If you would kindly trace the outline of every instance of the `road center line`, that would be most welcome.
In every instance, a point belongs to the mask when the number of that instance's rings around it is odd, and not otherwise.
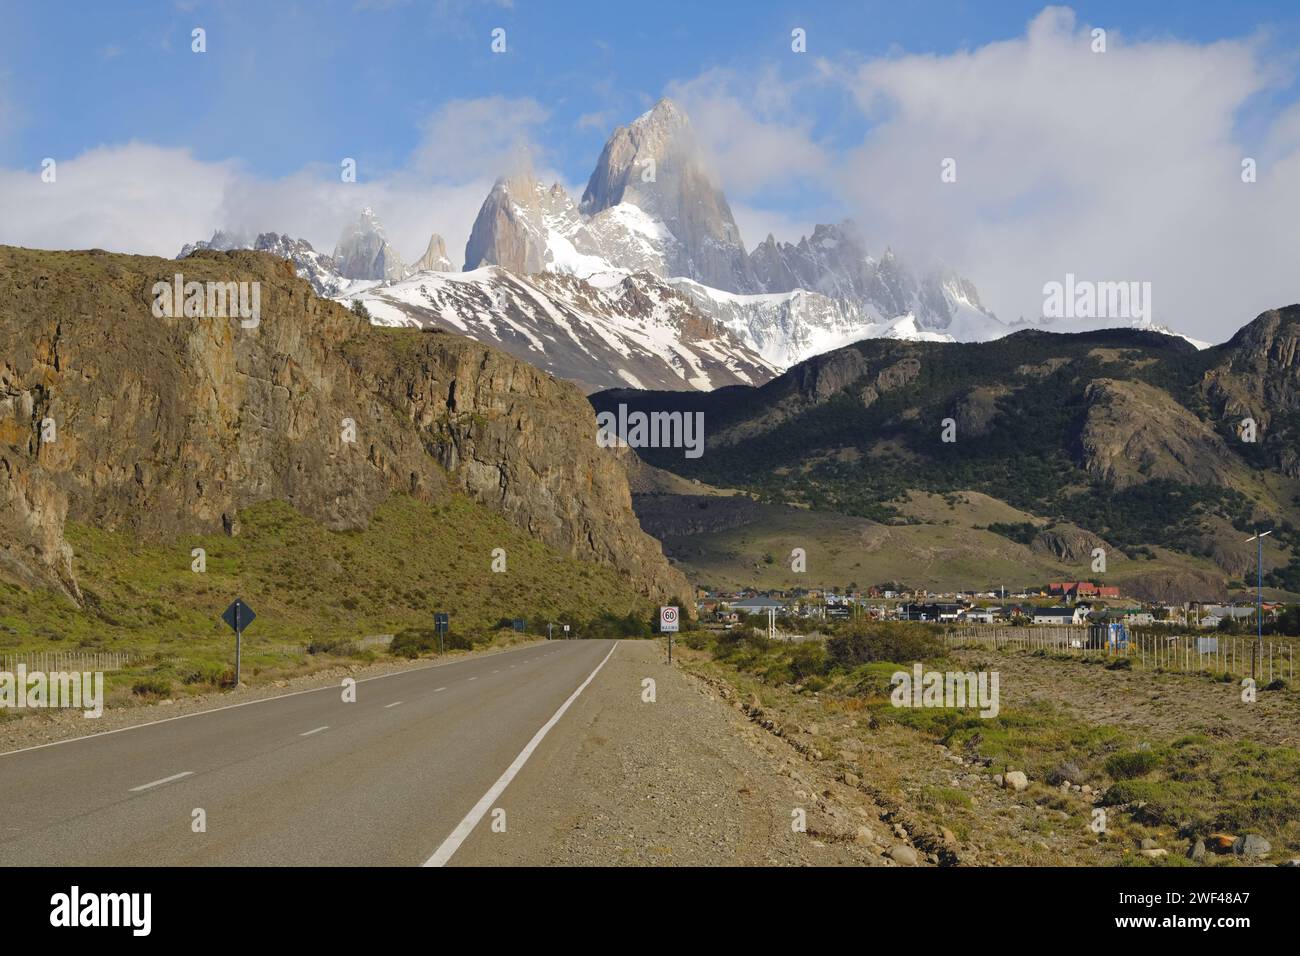
[[[194,771],[186,771],[136,787],[130,788],[130,792],[139,792],[159,786],[193,775]]]
[[[448,688],[444,687],[440,687],[435,689],[435,692],[439,692],[444,691]]]
[[[328,725],[324,725],[300,734],[299,736],[305,737],[310,736],[325,730],[329,729]]]
[[[388,709],[397,706],[401,705],[404,701],[396,701],[386,705],[384,709]]]
[[[543,725],[499,778],[423,865],[427,867],[442,867],[448,862],[521,769],[549,731],[596,676],[617,649],[616,642],[607,655],[575,690],[548,721]]]

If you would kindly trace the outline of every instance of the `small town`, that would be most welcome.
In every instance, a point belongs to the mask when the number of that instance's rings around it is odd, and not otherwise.
[[[1164,625],[1203,630],[1228,630],[1248,626],[1253,629],[1258,605],[1193,602],[1178,604],[1154,604],[1126,599],[1118,586],[1099,585],[1089,581],[1053,582],[1034,588],[937,592],[900,586],[874,586],[864,589],[808,588],[760,591],[749,589],[733,591],[697,590],[697,613],[704,624],[727,627],[741,622],[744,615],[804,620],[858,618],[970,625],[988,624],[1081,626],[1089,624],[1119,622],[1130,627]],[[1258,604],[1265,622],[1275,621],[1286,605],[1265,600]]]

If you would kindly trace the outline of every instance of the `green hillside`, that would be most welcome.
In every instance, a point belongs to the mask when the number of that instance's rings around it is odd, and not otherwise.
[[[233,598],[240,595],[259,615],[245,635],[245,676],[263,669],[296,669],[308,662],[306,647],[352,654],[363,637],[431,626],[434,610],[450,612],[452,634],[477,641],[489,639],[502,621],[525,618],[532,633],[544,633],[547,621],[585,623],[604,613],[649,615],[649,606],[615,570],[560,555],[461,494],[437,507],[398,495],[379,507],[365,531],[333,532],[279,502],[265,502],[242,512],[240,534],[188,537],[168,543],[141,543],[130,535],[69,523],[67,534],[75,554],[75,571],[85,599],[84,610],[53,590],[28,591],[0,581],[0,653],[93,650],[140,652],[167,662],[166,673],[206,680],[232,662],[233,636],[219,616]],[[193,548],[206,549],[206,573],[191,571]],[[506,572],[491,573],[494,548],[505,549]]]

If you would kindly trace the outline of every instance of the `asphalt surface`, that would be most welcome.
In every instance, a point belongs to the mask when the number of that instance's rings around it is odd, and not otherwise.
[[[455,862],[461,839],[476,840],[492,827],[495,802],[509,786],[511,773],[528,774],[526,759],[542,731],[548,749],[566,745],[566,720],[556,712],[580,698],[573,697],[617,649],[612,641],[560,641],[423,668],[357,682],[355,703],[344,702],[342,686],[297,693],[0,756],[0,865],[417,865]],[[195,810],[203,810],[207,832],[194,832]]]

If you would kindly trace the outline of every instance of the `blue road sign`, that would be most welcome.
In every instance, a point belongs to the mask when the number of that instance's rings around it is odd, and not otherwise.
[[[255,612],[240,599],[236,598],[223,613],[222,618],[234,631],[239,632],[248,627],[256,617]]]

